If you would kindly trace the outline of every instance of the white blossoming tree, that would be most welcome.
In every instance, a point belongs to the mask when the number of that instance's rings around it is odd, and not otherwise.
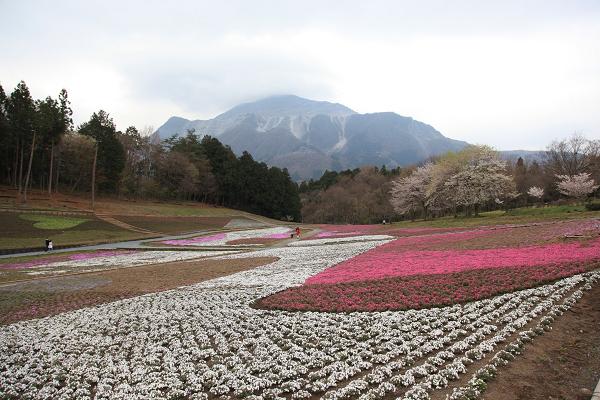
[[[457,204],[465,207],[468,214],[473,210],[477,213],[478,207],[484,204],[497,199],[502,199],[514,191],[514,182],[510,176],[506,174],[506,166],[505,162],[494,158],[480,159],[468,165],[461,171],[450,178],[445,184],[452,192]]]
[[[434,165],[429,163],[416,169],[412,174],[407,177],[396,180],[392,182],[391,195],[390,201],[396,212],[401,215],[410,214],[414,216],[415,213],[420,212],[424,213],[424,218],[427,219],[428,211],[430,203],[430,197],[428,194],[428,188],[432,179]]]
[[[533,186],[528,189],[527,193],[529,196],[534,198],[538,200],[540,202],[544,194],[544,189],[536,186]]]
[[[595,191],[599,186],[595,184],[589,173],[584,172],[572,176],[564,175],[557,175],[558,181],[557,186],[560,192],[565,195],[580,200],[584,198]]]

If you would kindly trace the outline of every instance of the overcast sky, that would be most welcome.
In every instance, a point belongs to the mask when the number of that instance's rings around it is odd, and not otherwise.
[[[339,102],[361,113],[391,111],[428,123],[448,137],[492,145],[499,149],[542,149],[549,141],[578,132],[590,138],[600,138],[600,1],[482,1],[223,1],[16,1],[0,0],[0,83],[9,93],[20,80],[25,80],[35,97],[56,96],[63,86],[70,94],[76,123],[81,123],[100,108],[109,112],[121,130],[130,125],[160,127],[172,114],[191,119],[209,119],[237,104],[275,94],[295,94],[312,99]]]

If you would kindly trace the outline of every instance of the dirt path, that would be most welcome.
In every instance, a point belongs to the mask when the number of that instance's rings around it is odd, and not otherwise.
[[[522,355],[500,370],[498,376],[490,382],[483,398],[487,400],[589,400],[600,377],[600,285],[595,285],[577,304],[554,322],[552,331],[536,338],[533,343],[526,346]]]
[[[127,230],[139,233],[151,235],[159,235],[159,233],[136,227],[114,218],[110,215],[96,213],[95,216],[99,219],[124,229]]]
[[[64,312],[146,294],[167,290],[204,281],[250,269],[273,262],[276,258],[254,258],[218,260],[194,260],[119,269],[73,276],[43,279],[4,286],[0,289],[0,324],[8,324],[19,321],[53,315]]]

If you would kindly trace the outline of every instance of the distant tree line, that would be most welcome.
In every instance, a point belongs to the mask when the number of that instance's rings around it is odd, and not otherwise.
[[[515,200],[518,206],[524,206],[538,201],[547,202],[556,201],[570,197],[582,199],[589,195],[598,194],[596,189],[590,191],[585,195],[577,195],[573,192],[565,191],[565,183],[568,187],[570,182],[580,182],[580,187],[593,188],[594,183],[600,183],[600,140],[590,140],[579,134],[575,134],[568,138],[553,142],[548,145],[542,160],[538,161],[534,160],[528,161],[519,158],[515,161],[508,163],[507,170],[513,176],[519,197]],[[540,195],[532,197],[532,193]],[[531,187],[536,189],[530,191]]]
[[[541,162],[534,160],[529,163],[520,158],[513,162],[502,160],[497,152],[486,146],[470,146],[459,152],[446,154],[432,159],[417,168],[409,175],[396,180],[392,183],[390,200],[396,213],[403,218],[427,218],[452,214],[456,216],[461,212],[468,216],[475,214],[482,210],[507,209],[545,202],[554,202],[569,198],[579,201],[591,199],[598,190],[600,177],[600,141],[589,140],[579,135],[573,135],[571,138],[553,142],[549,145]]]
[[[390,169],[384,166],[380,167],[366,167],[338,172],[332,171],[326,171],[319,180],[312,180],[301,183],[299,187],[302,201],[302,217],[304,222],[319,223],[342,223],[361,224],[378,223],[385,219],[390,220],[395,213],[389,201],[389,191],[394,178],[411,172],[411,168],[402,169],[400,168]]]
[[[274,167],[255,161],[247,151],[239,157],[215,138],[206,136],[201,139],[192,131],[183,137],[172,137],[156,144],[151,141],[151,129],[141,132],[133,126],[119,132],[109,114],[102,110],[93,114],[88,121],[74,129],[71,117],[72,113],[66,89],[60,92],[57,99],[33,100],[25,82],[20,82],[9,96],[0,85],[0,183],[14,187],[17,191],[20,202],[27,202],[27,191],[32,187],[45,190],[51,195],[57,191],[86,192],[91,189],[93,160],[97,154],[96,183],[99,192],[131,198],[146,198],[192,200],[240,209],[278,219],[300,220],[300,201],[297,184],[292,181],[287,170]]]
[[[569,138],[550,143],[540,160],[525,160],[520,157],[515,160],[503,160],[498,152],[487,146],[470,146],[461,151],[433,157],[422,164],[393,169],[368,167],[339,172],[326,171],[320,179],[302,182],[299,187],[302,203],[302,215],[304,222],[323,223],[372,223],[387,220],[426,218],[462,214],[469,216],[485,211],[567,201],[583,201],[597,195],[600,178],[600,141],[587,139],[580,135],[574,135]]]

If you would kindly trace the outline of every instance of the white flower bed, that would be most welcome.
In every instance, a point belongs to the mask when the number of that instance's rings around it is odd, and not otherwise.
[[[53,262],[35,267],[28,270],[19,270],[28,275],[34,275],[57,274],[75,272],[85,272],[95,270],[130,267],[161,263],[190,260],[206,257],[212,257],[232,253],[232,251],[130,251],[119,254],[90,258],[81,260],[68,260]]]
[[[386,235],[361,235],[363,236],[339,237],[326,238],[314,239],[310,239],[292,242],[287,245],[293,247],[318,246],[330,244],[345,243],[353,242],[370,241],[388,241],[396,238],[392,236]]]
[[[582,293],[600,279],[600,273],[590,273],[565,279],[553,284],[463,305],[418,311],[338,314],[309,312],[303,313],[257,310],[247,306],[254,300],[287,287],[300,284],[308,277],[328,267],[385,242],[366,241],[322,246],[276,248],[252,253],[257,256],[278,256],[280,260],[265,266],[175,290],[148,295],[32,321],[0,327],[0,398],[71,399],[123,399],[206,398],[299,399],[317,396],[328,399],[376,399],[388,396],[410,399],[427,399],[432,391],[444,387],[467,374],[476,374],[462,389],[455,390],[452,399],[460,399],[481,387],[479,380],[487,379],[493,368],[517,354],[523,342],[549,329],[553,319],[571,306]],[[485,370],[469,370],[469,365],[480,359],[489,361]],[[221,258],[248,257],[246,253]]]
[[[243,239],[268,238],[288,238],[292,231],[289,227],[276,227],[272,228],[247,230],[219,233],[206,236],[181,239],[176,239],[163,241],[163,243],[175,246],[195,246],[204,247],[224,246],[231,241]],[[229,246],[252,246],[252,244],[242,244],[240,245],[227,245]]]

